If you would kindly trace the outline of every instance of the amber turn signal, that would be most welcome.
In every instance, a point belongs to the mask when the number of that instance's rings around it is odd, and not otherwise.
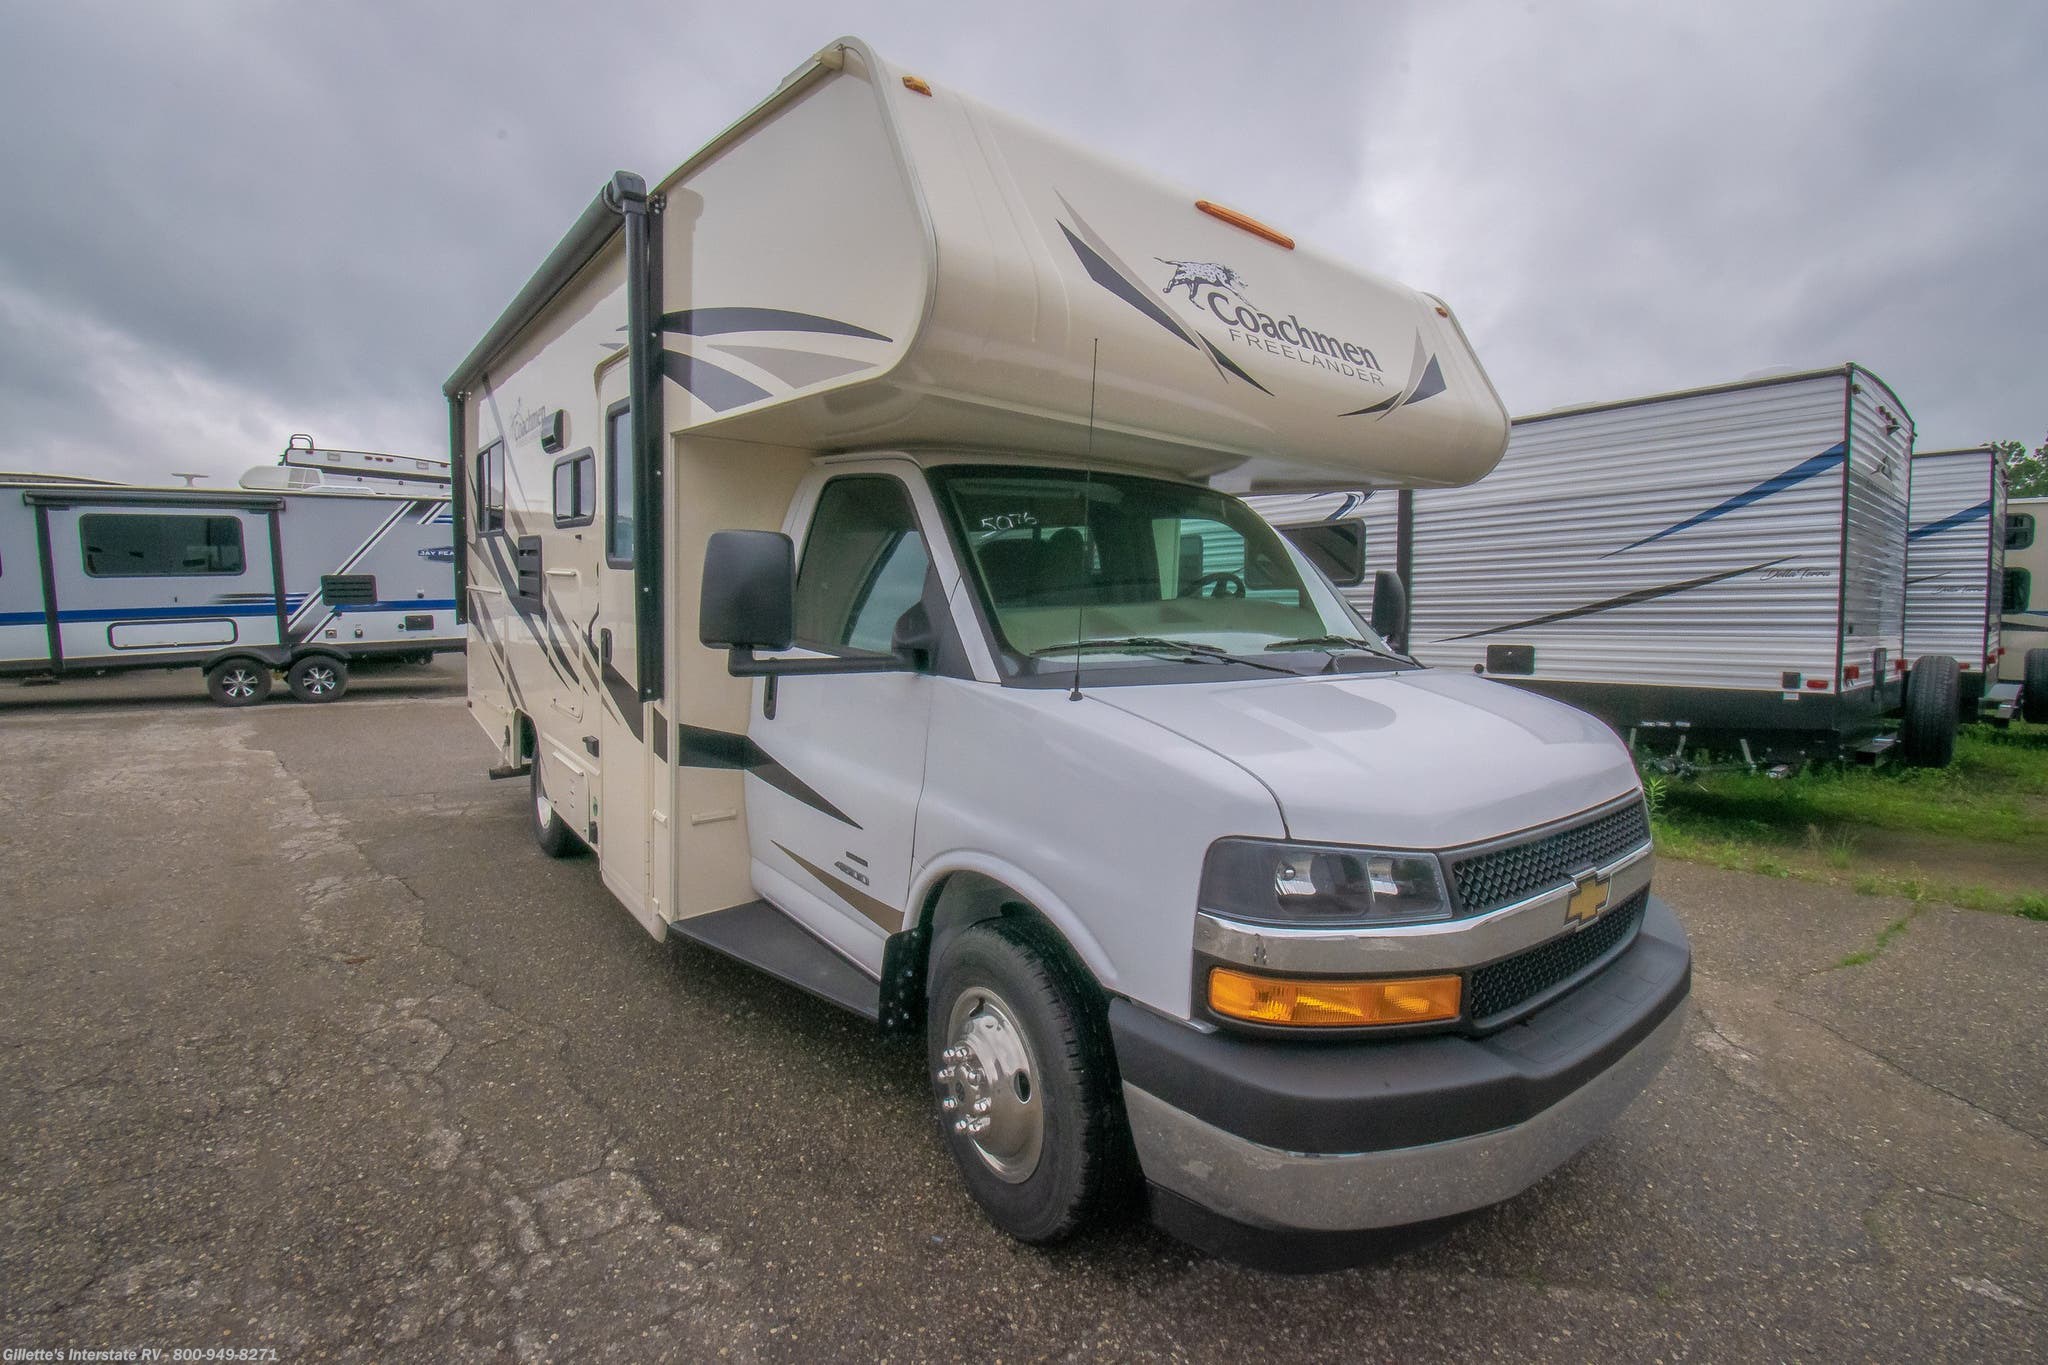
[[[1458,1018],[1461,1006],[1461,978],[1456,975],[1374,980],[1336,980],[1270,977],[1217,967],[1209,973],[1209,1007],[1220,1016],[1262,1024],[1325,1027],[1351,1027],[1427,1023]]]

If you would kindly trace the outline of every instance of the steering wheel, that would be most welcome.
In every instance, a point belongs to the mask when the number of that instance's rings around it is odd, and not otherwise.
[[[1205,595],[1215,598],[1243,598],[1247,590],[1245,581],[1239,573],[1222,571],[1201,576],[1186,587],[1181,593],[1182,597],[1204,596],[1202,590],[1206,587],[1212,589]]]

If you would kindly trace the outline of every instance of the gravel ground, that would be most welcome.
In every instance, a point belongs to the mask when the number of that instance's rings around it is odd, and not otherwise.
[[[1117,1225],[1052,1253],[1020,1248],[986,1226],[959,1187],[928,1119],[918,1051],[712,955],[653,943],[601,888],[590,859],[550,862],[531,847],[522,784],[485,781],[489,750],[463,707],[458,662],[368,680],[338,705],[213,709],[184,675],[0,692],[0,921],[6,928],[0,1104],[0,1345],[10,1349],[275,1347],[277,1360],[1037,1359],[2041,1359],[2048,1326],[2048,1047],[2032,1016],[2048,954],[2048,924],[1928,908],[1868,964],[1835,967],[1909,907],[1809,885],[1668,865],[1660,885],[1694,935],[1697,977],[1687,1046],[1609,1136],[1532,1191],[1414,1254],[1341,1275],[1280,1279],[1209,1260],[1138,1224]]]

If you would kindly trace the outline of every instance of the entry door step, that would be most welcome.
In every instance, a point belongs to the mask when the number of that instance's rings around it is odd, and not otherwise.
[[[1854,750],[1854,757],[1860,763],[1871,766],[1881,763],[1898,742],[1897,734],[1886,734],[1869,739]]]
[[[671,933],[748,965],[872,1021],[879,1020],[879,983],[770,903],[758,900],[714,912],[677,921],[668,926]]]

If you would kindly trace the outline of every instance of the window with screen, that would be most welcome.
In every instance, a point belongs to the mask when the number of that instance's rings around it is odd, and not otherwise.
[[[635,480],[631,407],[621,403],[606,414],[606,558],[613,567],[630,567],[634,560],[635,528]]]
[[[823,489],[805,541],[795,589],[794,630],[796,644],[816,650],[888,652],[898,619],[922,598],[930,557],[903,484],[882,475],[855,475],[832,480]]]
[[[2035,536],[2035,518],[2031,513],[2018,512],[2006,514],[2004,544],[2006,550],[2024,550],[2033,547]]]
[[[233,516],[182,514],[122,514],[84,514],[79,523],[84,570],[91,577],[148,577],[237,576],[246,570],[241,520]]]
[[[596,469],[593,453],[587,449],[558,461],[554,467],[553,508],[554,524],[559,527],[588,525],[594,518],[596,507]]]
[[[486,533],[502,531],[505,524],[505,493],[504,446],[502,442],[494,442],[477,455],[475,465],[475,496],[476,506],[475,525],[478,531]]]
[[[2025,569],[2012,568],[2004,571],[2002,611],[2010,613],[2028,611],[2030,602],[2031,588],[2031,574]]]

